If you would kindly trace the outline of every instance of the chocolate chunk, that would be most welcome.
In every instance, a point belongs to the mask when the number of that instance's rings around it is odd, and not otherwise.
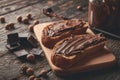
[[[16,45],[12,46],[9,45],[11,44],[7,44],[5,47],[10,51],[16,51],[22,48],[21,47],[21,46],[18,42]]]
[[[31,49],[29,53],[33,54],[37,56],[41,55],[41,54],[43,51],[36,48],[33,48],[32,51]]]
[[[16,46],[19,42],[18,33],[11,33],[13,34],[9,34],[7,35],[8,39],[7,38],[8,43],[11,47]]]
[[[38,47],[38,41],[33,37],[35,36],[29,35],[27,39],[32,46],[34,47]]]
[[[23,50],[15,51],[14,54],[18,57],[22,57],[27,55],[28,54],[29,54],[26,50],[22,49]]]

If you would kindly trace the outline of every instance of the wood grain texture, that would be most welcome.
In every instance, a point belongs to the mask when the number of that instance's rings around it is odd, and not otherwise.
[[[88,0],[0,0],[0,15],[5,17],[6,19],[6,23],[4,24],[1,24],[0,22],[0,80],[10,80],[19,75],[19,68],[23,62],[22,62],[14,55],[8,51],[5,47],[7,36],[7,34],[16,32],[18,33],[29,32],[28,29],[28,25],[20,24],[17,22],[16,17],[19,15],[23,16],[23,18],[25,18],[27,13],[31,13],[33,16],[34,20],[36,19],[40,21],[40,23],[52,21],[56,21],[59,19],[53,18],[49,18],[42,14],[42,11],[41,11],[44,6],[51,6],[56,13],[70,18],[80,18],[84,20],[87,20]],[[71,75],[73,76],[63,77],[65,78],[57,77],[51,70],[48,74],[48,76],[47,80],[116,80],[120,80],[120,69],[119,67],[115,67],[110,69],[104,70],[94,71],[86,73]],[[42,60],[38,60],[37,59],[36,64],[33,64],[26,62],[25,63],[30,66],[33,67],[36,72],[36,73],[42,69],[48,69],[50,68],[45,58],[44,55]],[[120,56],[120,41],[111,39],[107,44],[108,45],[110,50],[118,57],[118,61],[120,61],[119,54]],[[4,29],[5,24],[9,23],[10,22],[14,22],[15,24],[15,30],[9,31],[5,30],[5,27]],[[77,10],[76,7],[79,5],[83,6],[84,10],[82,11]],[[24,76],[18,79],[19,80],[28,80],[28,76]],[[30,21],[31,25],[33,22],[34,21]],[[47,79],[44,79],[42,80],[46,80]]]
[[[56,66],[52,63],[51,58],[52,53],[53,55],[53,50],[45,47],[42,43],[41,39],[43,30],[46,26],[51,24],[54,22],[47,22],[49,23],[45,23],[39,24],[34,27],[34,31],[37,38],[44,52],[48,62],[53,72],[57,74],[58,75],[62,76],[69,75],[74,73],[75,75],[75,73],[86,72],[92,70],[100,69],[108,67],[115,65],[116,61],[115,56],[111,53],[103,49],[102,51],[94,52],[94,54],[88,56],[89,58],[88,58],[86,57],[85,61],[83,60],[82,62],[86,64],[81,65],[81,62],[77,64],[76,64],[72,67],[71,67],[68,69],[64,69]],[[89,29],[88,31],[87,29],[87,33],[92,34],[93,36],[93,32]],[[97,53],[97,54],[95,57],[93,55]],[[93,56],[91,58],[90,57],[90,56]]]

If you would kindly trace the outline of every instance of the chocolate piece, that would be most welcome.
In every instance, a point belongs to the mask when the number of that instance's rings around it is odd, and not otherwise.
[[[56,54],[61,54],[66,56],[70,56],[83,51],[85,49],[91,46],[93,46],[97,44],[106,40],[105,37],[101,37],[97,35],[98,36],[95,36],[87,34],[88,35],[84,35],[80,37],[78,37],[68,38],[63,41],[57,48],[56,50]]]
[[[27,38],[29,34],[27,33],[19,33],[19,39],[21,44],[23,45],[27,45],[28,43]]]
[[[27,39],[32,46],[34,47],[38,47],[38,42],[35,38],[34,36],[30,35],[29,35]]]
[[[32,50],[31,49],[29,53],[33,54],[37,56],[42,55],[40,54],[44,51],[34,48]]]
[[[20,43],[23,47],[27,48],[31,48],[32,46],[28,40],[27,40],[29,35],[31,34],[27,33],[19,33],[19,37]]]
[[[8,37],[7,42],[6,49],[7,47],[10,51],[14,51],[17,50],[21,48],[21,45],[19,43],[18,33],[11,33],[13,34],[8,34],[7,37]]]
[[[14,54],[18,57],[23,57],[29,54],[26,50],[22,49],[23,50],[15,51],[14,50]]]
[[[18,42],[16,45],[12,46],[9,45],[11,44],[7,44],[5,47],[10,51],[16,51],[22,48],[21,47],[21,46]]]
[[[7,35],[8,39],[7,38],[8,44],[10,44],[11,48],[12,46],[16,46],[19,42],[19,40],[18,33],[11,33],[13,34],[9,34]]]

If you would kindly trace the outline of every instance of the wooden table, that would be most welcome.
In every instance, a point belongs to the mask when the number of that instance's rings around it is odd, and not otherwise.
[[[83,19],[87,21],[87,20],[88,0],[48,0],[50,1],[46,0],[0,0],[0,16],[4,16],[6,20],[6,22],[5,24],[2,24],[0,22],[0,80],[11,80],[16,77],[19,76],[20,72],[19,73],[19,68],[23,63],[12,53],[8,51],[5,47],[7,36],[7,34],[18,32],[16,33],[27,33],[29,32],[28,27],[28,25],[21,24],[17,22],[16,17],[19,15],[23,16],[25,19],[26,15],[26,14],[31,13],[35,21],[35,19],[36,19],[40,21],[40,23],[59,20],[55,18],[49,18],[42,14],[42,8],[45,6],[51,6],[55,12],[61,15],[71,18],[79,18]],[[120,68],[118,67],[113,67],[109,69],[107,69],[96,71],[92,71],[90,72],[77,74],[65,77],[60,77],[56,76],[51,70],[48,74],[48,77],[45,79],[44,77],[43,80],[119,80],[120,78]],[[34,64],[27,62],[25,62],[27,65],[34,68],[36,75],[40,70],[45,69],[49,69],[49,66],[44,55],[42,60],[40,59],[36,60],[36,63]],[[107,44],[107,45],[111,51],[115,54],[117,59],[118,59],[118,64],[119,64],[120,46],[120,41],[118,40],[112,40],[111,38]],[[6,30],[5,29],[4,27],[6,23],[8,23],[10,22],[14,22],[15,24],[15,30],[10,31]],[[28,76],[23,76],[18,79],[19,80],[28,80]],[[83,10],[81,11],[76,9],[77,5],[78,7],[80,4],[83,8]],[[32,24],[33,22],[34,21],[29,22]]]

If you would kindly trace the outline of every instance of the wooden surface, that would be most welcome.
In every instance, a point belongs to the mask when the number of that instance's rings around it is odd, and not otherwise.
[[[47,60],[53,72],[57,74],[57,75],[64,76],[72,74],[86,72],[91,70],[95,70],[109,67],[115,65],[116,61],[115,56],[111,53],[108,51],[104,49],[100,50],[102,51],[94,52],[95,53],[92,55],[90,56],[94,56],[92,58],[88,58],[87,63],[85,60],[85,64],[81,65],[81,63],[76,64],[72,67],[68,69],[63,69],[54,65],[51,60],[51,55],[53,54],[53,50],[45,47],[42,43],[41,39],[43,30],[46,26],[51,24],[54,22],[48,22],[46,23],[42,23],[35,26],[34,29],[35,34],[41,46],[42,50],[43,50]],[[93,32],[89,29],[88,28],[87,33],[88,33],[92,35],[93,35]],[[94,55],[96,54],[97,52],[97,55]]]
[[[5,27],[4,29],[5,24],[1,24],[0,22],[0,80],[11,80],[19,75],[19,68],[23,63],[14,55],[8,51],[5,47],[7,36],[7,34],[17,32],[17,33],[21,33],[25,32],[25,33],[29,32],[28,29],[28,25],[21,24],[17,23],[16,18],[19,15],[25,17],[27,13],[31,13],[32,14],[34,19],[38,19],[40,22],[40,23],[52,21],[56,21],[59,19],[53,18],[49,18],[42,14],[42,13],[41,9],[45,6],[51,6],[55,12],[61,15],[71,18],[81,18],[85,20],[87,20],[88,0],[0,0],[0,16],[4,16],[6,19],[6,23],[12,22],[16,23],[15,26],[15,30],[9,31],[5,30]],[[51,70],[48,74],[48,78],[42,80],[120,80],[120,68],[118,67],[113,67],[113,68],[96,71],[93,71],[85,73],[73,75],[66,77],[63,78],[56,76]],[[120,64],[120,56],[119,58],[120,52],[120,41],[118,40],[114,40],[110,39],[108,43],[106,44],[109,48],[111,52],[112,51],[116,57],[118,61],[118,64]],[[23,62],[25,63],[31,67],[33,67],[35,71],[35,73],[39,73],[37,72],[43,69],[48,69],[50,68],[46,60],[46,59],[43,54],[43,59],[38,59],[35,64],[27,63],[29,62]],[[76,8],[79,4],[80,5],[82,6],[84,10],[82,11],[77,10]],[[23,76],[18,79],[19,80],[28,80],[28,78],[27,76]],[[29,22],[32,24],[33,21]]]

